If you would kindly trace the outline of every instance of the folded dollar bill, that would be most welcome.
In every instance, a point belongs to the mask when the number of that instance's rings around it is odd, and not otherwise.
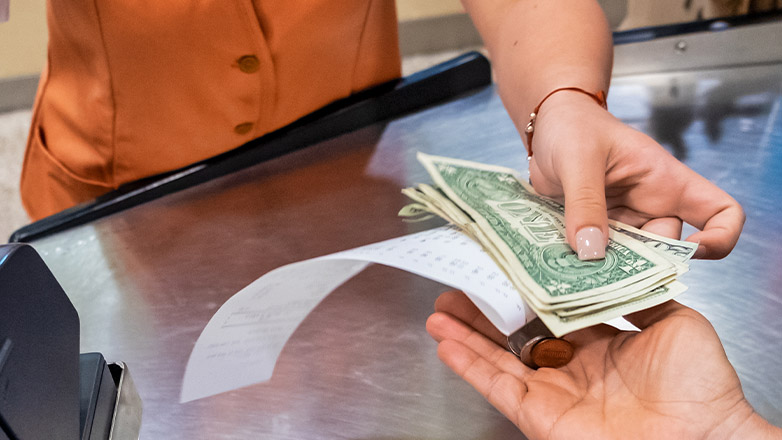
[[[418,153],[418,159],[431,175],[434,185],[423,184],[402,190],[414,202],[400,210],[400,216],[417,219],[436,215],[455,225],[483,248],[506,274],[524,300],[554,334],[558,336],[662,303],[687,290],[676,278],[687,271],[687,262],[697,248],[697,244],[658,236],[616,221],[610,221],[609,242],[604,260],[581,261],[567,243],[565,232],[564,208],[560,203],[537,194],[513,169]]]

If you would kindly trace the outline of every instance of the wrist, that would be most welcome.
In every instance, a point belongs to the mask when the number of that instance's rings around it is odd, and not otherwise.
[[[546,104],[550,107],[555,106],[561,101],[566,103],[580,100],[585,103],[587,98],[604,109],[607,109],[606,95],[605,91],[601,90],[593,92],[577,87],[572,86],[570,87],[563,87],[555,89],[546,94],[532,111],[529,116],[529,121],[526,126],[524,131],[526,135],[526,143],[528,158],[532,158],[532,141],[535,131],[535,124],[539,115]],[[560,97],[565,95],[565,99]]]
[[[551,110],[559,108],[582,108],[582,106],[595,107],[595,108],[603,106],[595,100],[595,98],[581,92],[570,90],[563,90],[550,96],[541,106],[539,110],[539,114],[545,114]],[[597,96],[598,90],[593,91],[595,92],[589,91]]]
[[[718,438],[741,439],[772,440],[782,440],[782,429],[771,424],[756,412],[750,408],[751,414],[735,425],[735,426],[725,430],[722,434],[729,433],[728,437],[717,432],[713,432]],[[729,417],[726,421],[730,424],[731,418]]]

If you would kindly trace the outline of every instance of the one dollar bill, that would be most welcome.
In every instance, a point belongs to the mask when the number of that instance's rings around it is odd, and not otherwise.
[[[687,270],[687,262],[697,248],[696,244],[657,236],[618,222],[611,222],[605,259],[582,262],[567,243],[564,222],[564,208],[557,202],[539,195],[512,169],[419,153],[418,158],[433,179],[435,186],[425,184],[403,190],[415,203],[403,209],[400,215],[419,218],[428,215],[437,215],[454,224],[482,246],[509,278],[525,301],[554,334],[558,336],[667,301],[687,289],[675,279]]]

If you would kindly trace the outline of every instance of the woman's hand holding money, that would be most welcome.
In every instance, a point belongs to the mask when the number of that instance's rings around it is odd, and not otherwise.
[[[538,192],[564,202],[568,241],[581,257],[600,258],[602,254],[595,255],[605,244],[608,217],[666,236],[680,237],[683,220],[700,230],[686,239],[700,244],[695,258],[723,258],[733,249],[741,232],[745,218],[742,208],[732,197],[676,159],[652,139],[619,121],[586,95],[568,91],[555,94],[547,100],[536,120],[530,171],[531,182]],[[584,234],[592,246],[584,251]]]

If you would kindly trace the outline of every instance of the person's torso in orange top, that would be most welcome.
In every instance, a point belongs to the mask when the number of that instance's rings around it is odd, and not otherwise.
[[[22,200],[31,218],[38,219],[97,196],[130,181],[176,169],[226,151],[283,126],[327,104],[361,90],[397,78],[400,74],[395,8],[393,0],[308,0],[94,1],[48,0],[49,46],[48,61],[39,87],[21,180]]]

